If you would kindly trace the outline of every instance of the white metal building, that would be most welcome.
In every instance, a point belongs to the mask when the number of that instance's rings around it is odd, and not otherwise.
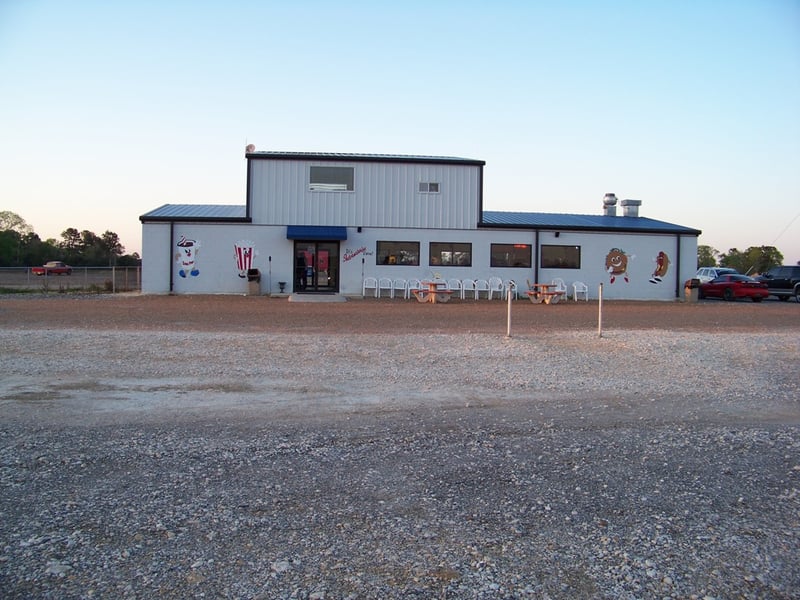
[[[484,211],[483,161],[452,157],[264,152],[247,147],[247,197],[244,205],[165,205],[139,217],[143,225],[143,293],[207,294],[248,292],[256,269],[261,273],[260,292],[266,294],[285,293],[361,295],[363,278],[426,279],[438,275],[445,279],[487,279],[492,276],[524,283],[562,278],[568,285],[576,281],[587,283],[594,297],[599,283],[604,283],[604,298],[672,300],[683,295],[683,283],[696,272],[698,230],[639,216],[639,200],[621,200],[621,215],[617,215],[617,199],[608,193],[597,215]]]

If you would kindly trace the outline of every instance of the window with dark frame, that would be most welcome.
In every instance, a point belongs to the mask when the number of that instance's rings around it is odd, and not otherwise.
[[[490,267],[532,268],[532,246],[529,244],[491,244],[490,253]]]
[[[309,190],[314,191],[354,191],[354,167],[311,166],[309,176]]]
[[[471,243],[447,243],[431,242],[429,246],[429,262],[430,266],[472,266],[472,260]]]
[[[541,245],[540,268],[578,269],[580,269],[581,263],[581,246],[551,245]]]
[[[440,186],[438,182],[420,182],[418,188],[420,193],[439,193],[440,189]]]
[[[394,265],[419,266],[420,262],[420,243],[407,241],[378,241],[376,245],[376,264],[381,265]]]

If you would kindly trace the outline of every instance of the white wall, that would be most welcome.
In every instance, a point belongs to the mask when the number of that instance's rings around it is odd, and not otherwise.
[[[492,243],[527,244],[536,245],[536,233],[531,231],[494,229],[488,230],[466,231],[390,229],[364,229],[362,234],[350,233],[344,245],[354,252],[362,247],[367,249],[358,259],[358,270],[342,266],[342,277],[349,276],[348,282],[342,281],[343,293],[351,294],[355,288],[360,295],[361,269],[361,257],[365,258],[363,267],[365,276],[400,278],[430,278],[435,271],[445,278],[476,278],[487,279],[491,276],[516,280],[521,287],[535,280],[535,264],[530,268],[490,268],[490,249]],[[590,298],[597,298],[600,283],[604,284],[604,299],[656,299],[669,300],[683,293],[683,282],[696,272],[697,237],[682,236],[680,256],[682,265],[678,265],[678,238],[673,235],[586,233],[562,231],[556,239],[555,232],[540,232],[539,244],[576,245],[581,247],[581,269],[538,269],[538,282],[548,282],[556,278],[563,279],[571,292],[574,281],[582,281],[590,287]],[[378,240],[403,241],[420,241],[420,266],[390,265],[376,265],[376,244]],[[429,266],[428,242],[471,242],[473,254],[472,267]],[[610,275],[606,270],[606,257],[613,248],[621,249],[627,256],[627,281],[624,275],[617,275],[613,284]],[[656,268],[656,256],[663,251],[670,261],[666,274],[656,283],[650,283]],[[538,262],[538,255],[534,254],[534,263]]]
[[[278,281],[292,281],[292,241],[286,239],[286,226],[259,226],[234,224],[176,223],[171,244],[169,238],[169,225],[145,223],[143,238],[144,242],[142,288],[143,293],[169,293],[169,269],[172,269],[173,292],[179,294],[246,294],[249,289],[247,277],[241,277],[236,263],[235,246],[245,241],[251,242],[254,252],[252,267],[260,270],[262,274],[261,289],[265,293],[278,291]],[[193,253],[194,264],[192,269],[184,269],[184,276],[179,275],[182,268],[178,261],[182,251],[177,245],[182,236],[195,242]]]
[[[696,272],[697,236],[681,236],[679,253],[677,236],[673,234],[589,233],[561,231],[558,238],[551,232],[541,232],[539,244],[581,245],[581,269],[539,269],[539,279],[545,282],[557,277],[564,279],[570,288],[573,281],[582,281],[588,285],[590,298],[598,298],[599,284],[603,283],[603,297],[609,299],[674,299],[678,288],[678,295],[682,295],[684,282]],[[613,277],[607,270],[606,258],[613,248],[622,250],[627,260],[627,272]],[[664,252],[670,263],[666,273],[659,282],[653,283],[659,252]]]
[[[233,246],[241,241],[251,241],[255,254],[252,266],[262,272],[262,293],[278,293],[278,281],[288,281],[287,291],[291,291],[293,276],[293,241],[286,239],[286,226],[176,223],[171,243],[169,224],[147,223],[143,225],[143,265],[142,288],[144,293],[169,293],[170,268],[172,272],[174,294],[248,293],[248,279],[239,277]],[[426,279],[439,272],[444,278],[487,278],[493,276],[515,280],[522,286],[535,279],[535,268],[490,268],[490,247],[491,243],[528,244],[535,245],[536,235],[533,231],[491,229],[465,230],[364,227],[360,233],[353,227],[348,227],[348,239],[340,243],[339,273],[341,294],[361,295],[363,276]],[[559,276],[570,286],[575,281],[582,281],[590,287],[590,298],[596,298],[599,284],[603,284],[604,299],[651,299],[672,300],[683,295],[683,284],[696,270],[697,237],[681,236],[680,256],[682,265],[678,265],[678,239],[676,235],[563,232],[556,238],[554,232],[540,232],[539,244],[576,245],[581,247],[581,269],[539,269],[538,281],[547,282]],[[376,248],[378,241],[420,241],[420,266],[377,265]],[[472,242],[472,267],[429,266],[429,242]],[[176,256],[181,251],[175,246],[182,236],[197,243],[194,254],[196,275],[180,276]],[[617,275],[613,284],[605,264],[606,257],[614,247],[626,253],[628,267],[626,273]],[[660,282],[651,283],[659,251],[666,254],[671,264]]]

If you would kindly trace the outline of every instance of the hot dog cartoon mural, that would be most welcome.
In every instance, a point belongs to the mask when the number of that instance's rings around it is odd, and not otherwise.
[[[627,254],[624,250],[618,248],[612,248],[607,255],[605,261],[606,272],[609,274],[611,285],[615,282],[618,276],[622,276],[625,282],[629,283],[628,268],[628,262],[635,257]]]
[[[661,283],[663,278],[667,273],[669,268],[670,262],[668,255],[660,250],[655,258],[656,267],[650,279],[649,278],[650,283],[657,284]]]
[[[180,240],[177,243],[178,252],[175,256],[176,263],[179,265],[179,275],[184,279],[188,275],[195,277],[199,275],[199,271],[197,267],[197,252],[200,246],[198,241],[181,236]]]

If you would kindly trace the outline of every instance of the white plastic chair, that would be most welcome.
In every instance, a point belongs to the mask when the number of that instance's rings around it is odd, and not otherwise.
[[[503,299],[507,300],[508,296],[507,296],[509,289],[515,301],[518,297],[518,291],[517,286],[514,280],[506,279],[508,280],[503,280]]]
[[[421,279],[413,278],[407,281],[405,293],[405,298],[408,299],[412,296],[414,291],[418,291],[422,289]]]
[[[588,301],[588,286],[584,283],[579,281],[573,282],[573,300],[577,302],[579,294],[583,294],[585,301],[589,302]]]
[[[480,292],[486,292],[487,298],[491,298],[491,293],[489,284],[487,280],[479,279],[475,281],[474,294],[477,301],[480,297]]]
[[[382,290],[388,290],[390,297],[393,297],[393,284],[391,278],[379,278],[378,282],[378,286],[376,292],[376,297],[380,298],[382,294]]]
[[[497,292],[498,297],[502,299],[504,292],[504,288],[502,279],[498,277],[490,277],[488,281],[489,290],[488,295],[488,299],[491,300],[495,292]]]
[[[362,298],[366,297],[366,289],[374,289],[373,295],[376,297],[378,296],[378,282],[377,278],[373,277],[365,277],[363,281],[362,288]]]
[[[447,290],[458,294],[460,298],[463,298],[462,287],[462,282],[458,279],[453,278],[447,280]]]
[[[566,295],[568,291],[566,284],[563,279],[559,278],[554,278],[551,283],[556,286],[554,291],[561,292]]]
[[[394,298],[396,294],[399,296],[405,297],[406,290],[407,284],[406,280],[402,278],[398,278],[393,280],[392,285],[391,297]]]
[[[461,279],[461,300],[466,299],[467,292],[472,292],[474,299],[478,299],[475,292],[475,281],[471,279]]]

